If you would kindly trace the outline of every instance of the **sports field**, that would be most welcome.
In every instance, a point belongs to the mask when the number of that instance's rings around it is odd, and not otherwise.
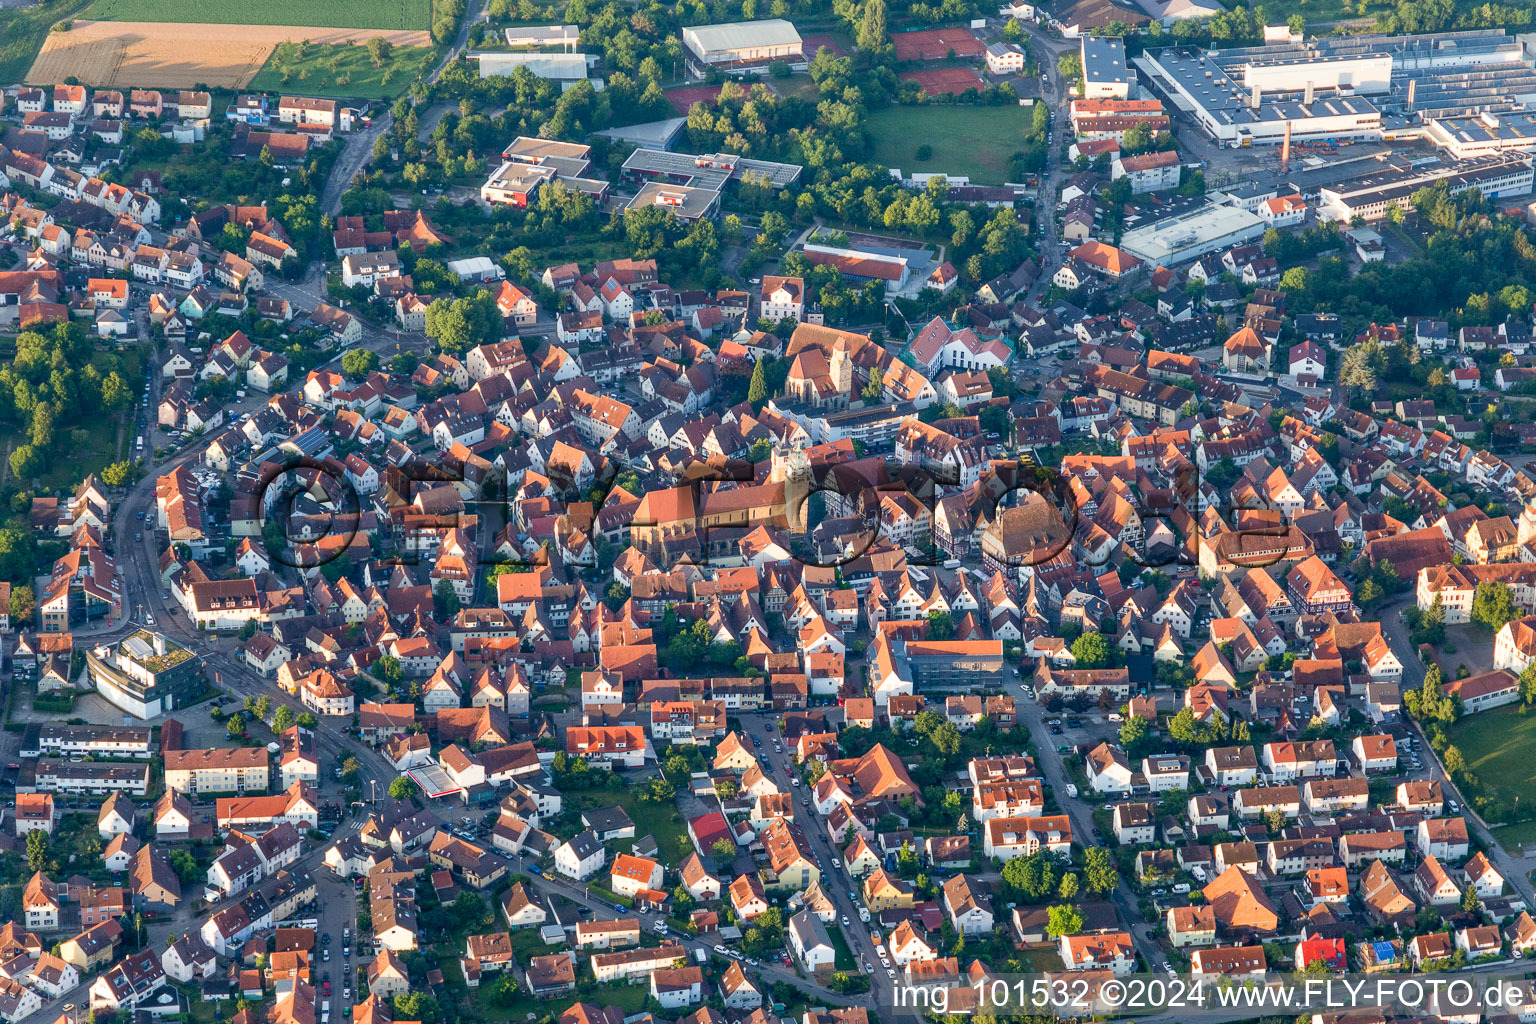
[[[898,61],[933,60],[945,58],[952,49],[958,58],[980,57],[985,51],[985,46],[969,28],[956,26],[952,27],[892,33],[891,37]]]
[[[173,22],[350,28],[427,29],[431,27],[431,0],[266,0],[248,5],[208,0],[96,0],[84,16],[90,19],[135,22]]]
[[[905,172],[919,171],[969,176],[976,184],[1001,184],[1007,177],[1010,158],[1023,148],[1023,135],[1031,120],[1029,109],[1013,105],[995,107],[936,104],[913,107],[891,106],[870,115],[866,123],[874,144],[874,159],[885,166],[901,168]],[[932,158],[919,162],[915,150],[924,143],[932,147]]]
[[[986,84],[973,69],[962,67],[950,67],[899,72],[900,80],[917,82],[922,91],[931,96],[943,94],[959,95],[972,88],[979,90],[986,88]]]
[[[1464,794],[1471,800],[1475,795],[1485,796],[1527,816],[1536,811],[1536,758],[1530,755],[1536,747],[1536,715],[1520,716],[1518,705],[1510,705],[1484,712],[1465,716],[1447,730],[1449,741],[1461,751],[1469,770],[1477,779],[1477,792]]]
[[[716,85],[698,85],[666,90],[667,99],[679,114],[686,115],[694,103],[702,102],[711,107],[717,105],[721,86]]]

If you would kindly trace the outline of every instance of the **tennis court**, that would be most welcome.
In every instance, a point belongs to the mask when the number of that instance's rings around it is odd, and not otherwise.
[[[820,48],[825,47],[837,57],[846,57],[848,53],[832,34],[828,33],[802,35],[802,42],[803,50],[809,59],[814,56]]]
[[[891,36],[898,62],[944,59],[951,49],[958,58],[974,58],[982,56],[985,51],[984,44],[968,28],[956,26],[945,28],[894,33]]]
[[[970,88],[985,89],[987,85],[974,70],[968,68],[951,67],[913,71],[899,72],[899,78],[904,81],[914,81],[919,85],[923,92],[929,95],[951,94],[958,95]]]
[[[717,85],[703,85],[666,90],[667,99],[680,114],[686,115],[694,103],[702,102],[711,107],[717,105],[721,86]]]

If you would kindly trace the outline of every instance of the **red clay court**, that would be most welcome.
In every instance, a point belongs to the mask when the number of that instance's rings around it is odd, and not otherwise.
[[[899,72],[899,78],[904,81],[912,81],[917,83],[923,92],[931,96],[943,94],[959,95],[971,88],[982,90],[986,88],[986,84],[974,70],[968,68],[952,67],[946,68]]]
[[[697,102],[703,102],[712,107],[717,106],[721,85],[702,85],[666,90],[666,97],[680,115],[686,115],[693,104]]]
[[[946,28],[895,33],[891,35],[898,61],[933,60],[945,58],[952,48],[957,58],[973,58],[982,56],[985,51],[984,45],[969,28],[956,26]]]
[[[808,60],[814,58],[819,48],[824,47],[838,57],[849,56],[846,51],[831,34],[810,34],[802,36],[802,49]]]

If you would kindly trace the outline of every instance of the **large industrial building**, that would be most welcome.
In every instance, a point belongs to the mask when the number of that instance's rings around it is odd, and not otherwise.
[[[789,21],[780,19],[754,21],[682,28],[682,36],[688,69],[694,76],[703,77],[709,69],[737,75],[761,70],[773,62],[783,61],[793,69],[804,70],[808,65],[800,35]]]
[[[1239,206],[1210,204],[1127,231],[1121,238],[1120,248],[1151,265],[1170,266],[1251,241],[1262,236],[1267,225],[1261,217]]]
[[[1505,152],[1525,152],[1536,148],[1536,113],[1524,112],[1485,113],[1460,117],[1437,118],[1430,121],[1427,138],[1454,158],[1463,160]]]
[[[1412,195],[1420,189],[1443,183],[1452,194],[1476,187],[1485,197],[1496,198],[1530,194],[1533,186],[1533,169],[1529,158],[1506,154],[1459,162],[1424,166],[1394,165],[1377,172],[1318,189],[1318,218],[1348,223],[1356,217],[1369,221],[1382,219],[1393,205],[1405,209],[1410,205]]]
[[[1519,109],[1536,98],[1536,73],[1517,39],[1497,30],[1475,30],[1421,35],[1376,35],[1317,39],[1220,50],[1170,48],[1144,54],[1135,62],[1155,88],[1197,121],[1216,141],[1231,147],[1281,143],[1289,132],[1293,141],[1380,139],[1400,127],[1442,118]]]
[[[511,75],[519,68],[526,68],[537,77],[560,83],[563,92],[580,81],[590,81],[597,90],[603,87],[602,79],[591,76],[591,71],[597,60],[596,54],[531,52],[527,51],[506,52],[472,51],[465,56],[478,63],[480,78]]]

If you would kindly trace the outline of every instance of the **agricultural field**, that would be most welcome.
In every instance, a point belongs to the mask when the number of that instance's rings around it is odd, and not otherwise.
[[[250,89],[266,92],[299,92],[312,96],[367,99],[385,98],[399,94],[417,77],[429,72],[435,53],[430,47],[403,47],[393,49],[381,67],[376,67],[364,45],[308,45],[284,42],[277,46],[261,69],[246,85]]]
[[[207,0],[95,0],[88,13],[90,19],[123,22],[148,22],[216,24],[287,25],[342,28],[429,29],[431,22],[431,0],[272,0],[248,6]]]
[[[874,144],[874,160],[883,165],[899,168],[905,173],[923,172],[965,175],[975,184],[1000,184],[1007,179],[1010,159],[1024,147],[1024,134],[1031,122],[1030,108],[1013,105],[996,107],[943,104],[934,104],[912,107],[892,106],[869,115],[866,124]],[[931,146],[932,156],[925,161],[917,157],[919,145]]]
[[[69,19],[85,9],[90,0],[70,0],[70,2],[0,9],[0,83],[11,83],[20,81],[31,66],[49,34],[51,26],[61,20]]]
[[[68,32],[50,32],[25,81],[49,85],[73,75],[86,85],[117,88],[189,88],[202,84],[218,88],[245,89],[268,62],[278,45],[302,40],[327,46],[361,42],[372,36],[382,36],[398,49],[430,47],[428,32],[321,28],[302,26],[253,26],[237,24],[175,24],[93,21],[76,21]],[[366,49],[358,44],[356,60],[368,63]],[[402,85],[410,78],[395,76]],[[350,91],[347,95],[370,95]]]

